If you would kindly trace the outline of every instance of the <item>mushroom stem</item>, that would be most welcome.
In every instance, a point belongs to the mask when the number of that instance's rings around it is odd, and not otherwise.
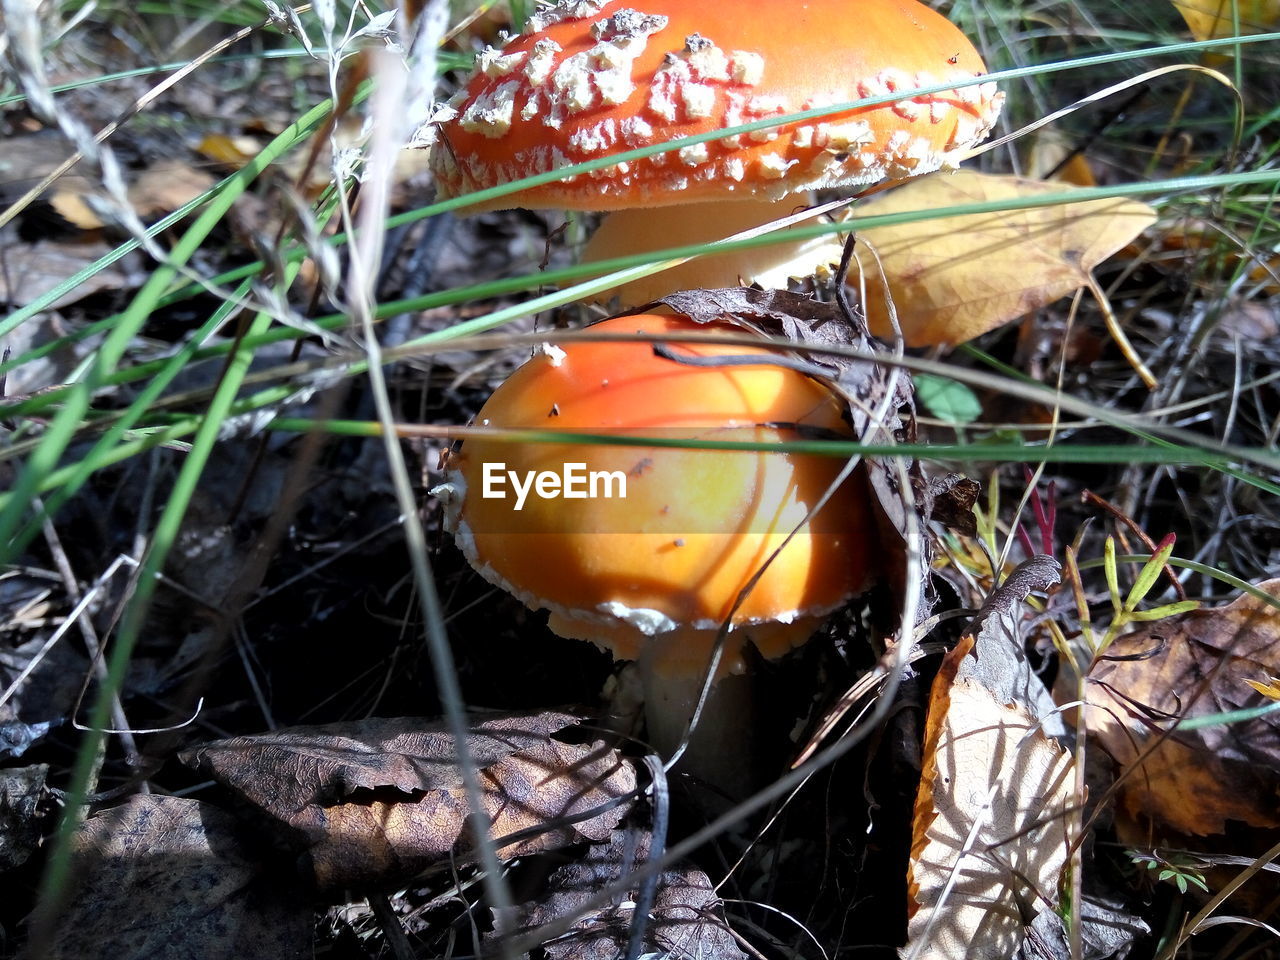
[[[806,195],[775,202],[735,199],[684,206],[621,210],[606,217],[583,251],[583,262],[588,263],[675,247],[709,243],[772,224],[804,207]],[[789,228],[777,233],[777,244],[701,256],[647,277],[643,277],[597,294],[595,299],[604,300],[617,296],[623,309],[653,301],[675,290],[730,287],[743,283],[757,283],[766,288],[786,288],[789,277],[803,278],[820,272],[841,259],[842,245],[834,236],[785,240]]]
[[[689,732],[688,742],[671,772],[686,776],[708,793],[708,802],[717,806],[716,799],[740,801],[760,786],[765,763],[759,751],[757,705],[754,694],[755,678],[751,673],[726,674],[714,680],[696,726]],[[650,658],[645,658],[639,665],[645,699],[645,712],[648,741],[661,756],[669,760],[681,746],[699,698],[704,678],[700,675],[665,675]]]
[[[705,669],[691,669],[686,646],[695,642],[699,649],[710,651],[707,637],[681,636],[681,630],[651,644],[636,662],[643,692],[648,743],[667,761],[685,744],[672,772],[685,775],[722,799],[741,800],[762,786],[782,758],[773,755],[768,744],[779,742],[764,724],[787,721],[763,703],[759,677],[751,665],[760,657],[744,656],[740,647],[749,640],[764,650],[785,650],[802,645],[822,623],[823,617],[806,616],[787,623],[757,623],[730,631],[704,706],[693,728],[689,729],[705,678]]]

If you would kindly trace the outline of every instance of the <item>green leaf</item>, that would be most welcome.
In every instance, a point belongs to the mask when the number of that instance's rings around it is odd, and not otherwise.
[[[1119,587],[1118,570],[1114,538],[1108,536],[1104,542],[1104,569],[1109,593],[1113,607],[1118,614],[1121,610],[1122,598]]]
[[[1155,553],[1140,571],[1125,602],[1125,610],[1134,611],[1140,602],[1154,586],[1173,551],[1176,539],[1171,533],[1163,539]]]
[[[917,397],[933,416],[949,424],[962,425],[975,421],[982,413],[981,403],[969,387],[954,380],[918,372],[914,377]]]
[[[1154,621],[1181,614],[1197,609],[1200,605],[1199,601],[1192,600],[1180,601],[1143,611],[1134,611],[1129,613],[1128,619],[1132,621]]]

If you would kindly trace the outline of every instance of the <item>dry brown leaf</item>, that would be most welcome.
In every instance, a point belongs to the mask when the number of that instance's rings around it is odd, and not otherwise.
[[[969,635],[946,657],[933,684],[927,718],[922,779],[915,806],[909,882],[909,942],[901,955],[926,960],[1005,960],[1015,954],[1036,917],[1054,909],[1068,849],[1067,810],[1074,805],[1072,756],[1053,735],[1062,729],[1049,695],[1025,659],[1019,626],[1026,593],[1057,581],[1056,564],[1042,556],[1021,566],[975,617],[976,640]]]
[[[0,153],[0,196],[7,200],[15,199],[21,193],[32,187],[58,166],[73,151],[68,142],[55,131],[44,130],[36,132],[15,135],[4,138],[4,149]]]
[[[42,832],[42,808],[46,794],[45,783],[49,768],[44,763],[30,766],[0,770],[0,873],[16,868],[25,862],[38,850]]]
[[[1066,295],[1087,283],[1090,270],[1154,223],[1155,211],[1144,203],[1123,199],[1108,199],[945,218],[861,230],[858,237],[879,254],[906,343],[915,346],[964,342]],[[890,192],[857,211],[861,215],[877,215],[994,201],[1028,199],[1072,189],[1066,185],[962,170],[925,176]],[[866,308],[872,332],[885,339],[893,335],[886,307],[886,291],[873,257],[864,249],[860,258],[867,287]],[[849,283],[857,284],[859,276],[853,272]]]
[[[394,885],[440,863],[466,859],[473,846],[463,827],[469,810],[452,738],[442,723],[400,718],[287,729],[272,734],[223,740],[188,752],[183,759],[230,788],[290,829],[290,841],[305,849],[316,883],[322,889]],[[568,714],[550,712],[489,718],[473,727],[467,742],[479,775],[489,836],[497,840],[528,829],[532,834],[505,844],[498,853],[507,858],[580,841],[605,839],[626,811],[625,802],[572,824],[552,822],[589,811],[630,794],[636,786],[631,765],[602,744],[572,745],[553,739],[552,734],[579,722]]]
[[[53,960],[139,960],[162,957],[171,960],[282,960],[310,958],[313,910],[300,900],[288,875],[274,876],[262,865],[257,846],[232,815],[195,800],[145,794],[86,820],[75,837],[72,892],[56,928]]]
[[[172,212],[216,182],[206,173],[181,162],[172,162],[150,167],[142,171],[128,187],[128,199],[140,217],[148,219]],[[0,200],[13,199],[54,170],[72,151],[66,140],[47,131],[6,139],[0,160]],[[84,231],[100,230],[105,225],[89,198],[99,188],[88,176],[75,173],[60,177],[43,196],[44,201],[68,224]]]
[[[1257,284],[1261,292],[1268,295],[1280,294],[1280,256],[1272,251],[1253,249],[1243,242],[1228,235],[1219,225],[1197,218],[1186,218],[1159,234],[1152,248],[1152,261],[1184,277],[1191,276],[1203,285],[1217,282],[1214,278],[1217,274],[1235,272],[1242,262],[1247,265],[1247,279],[1252,284]],[[1255,326],[1254,330],[1239,331],[1247,339],[1261,339],[1275,334],[1267,328],[1275,328],[1275,313],[1259,303],[1260,310],[1270,315],[1270,323],[1265,320],[1247,322],[1245,326]],[[1230,317],[1219,323],[1219,329],[1230,325]]]
[[[944,477],[933,477],[929,481],[932,504],[931,520],[943,524],[964,537],[974,538],[978,535],[974,510],[981,488],[979,484],[958,474],[949,474]]]
[[[1275,310],[1272,300],[1254,301],[1233,297],[1221,305],[1214,334],[1229,342],[1237,338],[1247,343],[1263,344],[1280,336],[1280,313]],[[1280,293],[1280,284],[1276,284],[1274,293]],[[1236,349],[1235,344],[1231,344],[1231,349]]]
[[[608,906],[586,909],[589,899],[649,858],[650,836],[644,832],[613,831],[608,843],[590,845],[578,859],[553,871],[539,899],[515,908],[515,922],[498,924],[510,938],[525,935],[559,919],[578,918],[570,931],[544,944],[539,952],[549,960],[615,960],[626,952],[639,884]],[[693,867],[665,871],[660,875],[646,927],[644,954],[705,960],[743,960],[743,956],[723,916],[720,901],[707,875]]]
[[[1171,717],[1198,717],[1266,705],[1270,701],[1248,683],[1280,674],[1280,610],[1247,593],[1227,606],[1193,611],[1152,623],[1117,640],[1108,650],[1108,658],[1090,675],[1088,729],[1123,769],[1132,766],[1169,725]],[[1120,785],[1120,810],[1144,823],[1185,834],[1204,835],[1224,833],[1229,820],[1264,829],[1280,826],[1280,714],[1272,713],[1249,721],[1176,732],[1153,749]],[[1259,585],[1269,594],[1280,598],[1280,579]]]
[[[207,172],[182,163],[169,163],[150,167],[142,172],[128,188],[128,197],[137,215],[144,219],[156,218],[175,211],[213,186],[217,180]]]
[[[0,153],[0,206],[15,201],[28,190],[34,187],[63,162],[73,152],[69,142],[55,131],[45,130],[5,138]],[[64,174],[41,196],[69,225],[86,230],[100,229],[103,225],[84,198],[95,188],[89,177],[77,172]],[[86,164],[74,166],[72,170],[88,168]]]
[[[14,243],[0,248],[0,304],[7,303],[15,307],[24,306],[33,302],[79,271],[110,252],[111,247],[101,242],[75,243],[44,239],[33,243]],[[53,309],[75,302],[97,292],[122,288],[130,284],[129,278],[117,268],[107,267],[80,283],[49,305]]]
[[[1196,40],[1204,40],[1274,31],[1280,22],[1280,0],[1172,0],[1174,6],[1183,17]],[[1238,34],[1234,23],[1238,15],[1239,29]]]

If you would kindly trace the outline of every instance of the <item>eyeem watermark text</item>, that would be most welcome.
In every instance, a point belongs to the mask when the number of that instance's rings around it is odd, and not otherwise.
[[[627,498],[627,476],[621,471],[588,471],[585,462],[565,462],[560,472],[549,470],[521,472],[507,469],[506,462],[484,462],[483,467],[481,496],[487,499],[506,499],[508,486],[515,495],[514,510],[521,511],[531,492],[541,499],[592,499]]]

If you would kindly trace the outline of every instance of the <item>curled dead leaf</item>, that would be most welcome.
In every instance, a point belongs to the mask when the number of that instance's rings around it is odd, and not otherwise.
[[[319,889],[391,887],[435,865],[468,858],[475,846],[466,826],[469,812],[453,739],[442,723],[400,718],[287,729],[271,734],[220,741],[188,752],[183,759],[231,789],[286,828],[286,841],[301,851]],[[603,744],[568,744],[552,737],[579,720],[561,712],[491,717],[473,725],[467,744],[479,774],[487,835],[501,844],[498,855],[507,858],[577,842],[604,839],[621,818],[636,784],[634,768]]]
[[[1130,818],[1188,835],[1222,834],[1230,820],[1265,829],[1280,825],[1280,713],[1272,713],[1239,722],[1205,725],[1164,735],[1176,718],[1193,719],[1266,705],[1270,700],[1249,681],[1262,681],[1280,672],[1280,609],[1248,593],[1225,606],[1197,610],[1153,622],[1117,640],[1089,678],[1087,723],[1092,736],[1128,773],[1120,787],[1120,810]],[[1280,579],[1259,585],[1269,595],[1280,598]]]
[[[548,960],[612,960],[625,954],[633,922],[639,883],[617,902],[593,909],[585,907],[591,898],[649,859],[650,839],[648,832],[615,830],[606,843],[589,845],[578,857],[553,872],[539,898],[514,909],[514,922],[498,924],[509,936],[518,937],[535,933],[545,925],[576,917],[572,930],[545,943],[540,950]],[[696,957],[702,960],[744,960],[724,917],[718,895],[706,874],[693,867],[677,867],[663,872],[658,879],[655,899],[646,924],[644,954],[668,957]]]
[[[1074,766],[1070,752],[1053,734],[1061,727],[1051,699],[1023,654],[1022,603],[1028,592],[1057,581],[1056,563],[1039,556],[1021,566],[984,606],[968,635],[945,658],[931,690],[926,727],[923,770],[913,818],[913,838],[909,871],[909,941],[901,955],[922,960],[1004,960],[1016,953],[1041,914],[1055,915],[1061,873],[1067,862],[1069,836],[1067,814],[1074,804]]]

